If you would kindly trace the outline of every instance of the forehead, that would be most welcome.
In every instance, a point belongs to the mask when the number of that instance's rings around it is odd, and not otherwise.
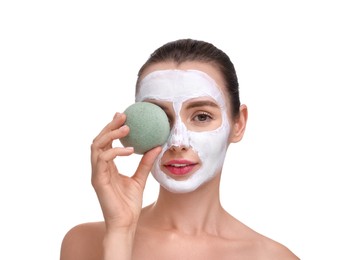
[[[154,99],[177,102],[183,102],[190,99],[200,97],[209,97],[213,99],[222,107],[224,106],[224,98],[220,88],[215,81],[204,72],[196,70],[158,70],[150,73],[143,78],[139,85],[139,89],[136,97],[136,101],[142,101],[146,99]]]
[[[215,65],[199,61],[185,61],[181,63],[177,63],[173,61],[168,61],[166,62],[160,62],[149,65],[142,73],[139,78],[139,82],[140,81],[149,74],[155,71],[160,70],[196,70],[201,71],[205,73],[216,82],[217,85],[223,93],[224,96],[227,96],[223,74],[219,70]]]

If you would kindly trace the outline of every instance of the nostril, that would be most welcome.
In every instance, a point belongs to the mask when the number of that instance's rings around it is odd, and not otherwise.
[[[183,145],[172,145],[170,148],[170,150],[175,151],[175,152],[178,151],[186,151],[188,149],[187,146]]]

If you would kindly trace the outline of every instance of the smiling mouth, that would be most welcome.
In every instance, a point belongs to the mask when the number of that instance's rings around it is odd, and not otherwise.
[[[188,162],[186,163],[180,163],[176,162],[178,163],[169,163],[163,166],[165,166],[165,167],[171,174],[179,176],[184,175],[185,175],[191,172],[197,164],[195,163]]]

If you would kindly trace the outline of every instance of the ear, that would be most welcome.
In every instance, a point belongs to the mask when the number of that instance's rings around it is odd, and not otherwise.
[[[231,131],[230,140],[231,143],[235,143],[240,141],[243,137],[246,127],[246,125],[248,117],[248,110],[246,105],[242,104],[239,109],[240,111],[238,118],[237,117],[234,121],[234,124]]]

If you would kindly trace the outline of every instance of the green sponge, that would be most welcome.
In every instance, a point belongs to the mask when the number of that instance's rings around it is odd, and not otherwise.
[[[125,124],[129,126],[130,130],[128,135],[120,139],[121,142],[124,147],[134,147],[134,152],[138,154],[143,154],[154,147],[163,145],[167,141],[170,131],[170,127],[167,115],[160,107],[152,103],[146,102],[136,102],[128,107],[124,112],[126,115],[126,119]]]

